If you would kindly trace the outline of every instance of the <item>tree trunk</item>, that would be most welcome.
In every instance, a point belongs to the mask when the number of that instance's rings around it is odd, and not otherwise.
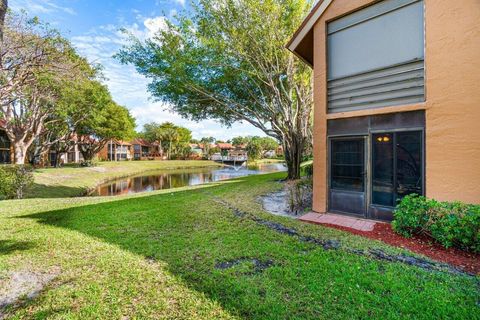
[[[93,160],[94,157],[96,153],[91,149],[89,148],[83,149],[85,148],[81,148],[80,151],[81,155],[82,154],[84,161],[89,161]]]
[[[15,141],[13,142],[14,152],[14,160],[16,165],[23,165],[25,164],[25,160],[27,156],[27,152],[29,145],[22,141]]]
[[[300,166],[304,149],[304,143],[301,141],[302,139],[295,136],[291,137],[287,137],[283,144],[285,159],[287,166],[288,173],[287,180],[293,180],[300,179],[301,175],[300,174]]]
[[[92,161],[97,152],[97,148],[94,145],[85,143],[86,144],[79,144],[78,146],[79,150],[83,157],[84,161]]]

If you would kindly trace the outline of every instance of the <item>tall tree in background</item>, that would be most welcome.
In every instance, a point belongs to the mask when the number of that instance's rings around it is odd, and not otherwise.
[[[170,122],[165,122],[161,124],[153,122],[144,125],[144,129],[141,135],[150,142],[159,142],[162,149],[167,154],[167,158],[170,159],[173,157],[181,158],[185,158],[189,156],[191,150],[189,144],[192,138],[191,130],[174,124]]]
[[[211,137],[203,137],[202,139],[201,137],[200,143],[202,147],[202,151],[204,155],[209,156],[212,145],[216,141],[215,138]]]
[[[169,28],[159,31],[154,37],[143,42],[132,37],[132,43],[117,55],[121,62],[134,64],[140,73],[150,78],[149,91],[155,97],[170,104],[172,109],[183,116],[194,120],[215,119],[226,125],[239,121],[246,121],[282,143],[288,168],[288,179],[295,179],[300,177],[300,164],[304,150],[311,140],[311,112],[313,103],[311,73],[308,67],[283,48],[310,8],[311,2],[307,0],[199,0],[189,15],[177,17],[178,24],[169,24]]]

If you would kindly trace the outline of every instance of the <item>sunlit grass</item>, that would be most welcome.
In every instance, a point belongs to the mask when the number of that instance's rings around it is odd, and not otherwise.
[[[59,275],[37,298],[7,310],[13,318],[110,319],[131,318],[176,319],[226,319],[230,318],[275,319],[478,319],[478,278],[427,271],[403,264],[383,262],[352,254],[343,249],[326,251],[321,247],[275,231],[260,225],[251,219],[237,217],[219,199],[253,216],[278,222],[307,236],[341,241],[343,248],[380,248],[390,253],[402,251],[380,243],[332,229],[305,224],[289,218],[272,216],[263,211],[257,196],[282,188],[278,181],[285,173],[249,177],[199,186],[120,197],[32,199],[0,202],[0,241],[8,241],[8,246],[0,246],[0,269],[5,276],[9,271],[28,270],[48,272],[54,268],[61,270]],[[263,270],[256,270],[252,259],[272,262]],[[216,268],[219,263],[239,260],[240,262],[226,269]]]

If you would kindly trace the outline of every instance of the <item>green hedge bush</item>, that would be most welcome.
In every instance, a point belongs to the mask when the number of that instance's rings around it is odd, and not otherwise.
[[[404,236],[409,237],[415,234],[421,234],[429,236],[447,248],[454,246],[464,250],[480,253],[480,205],[474,205],[457,202],[441,202],[416,195],[409,195],[402,199],[394,212],[394,220],[392,223],[393,229]]]
[[[303,173],[306,176],[310,178],[313,177],[313,163],[308,163],[310,164],[307,164],[302,167]]]
[[[20,199],[24,197],[25,192],[33,183],[33,176],[31,167],[16,165],[9,165],[7,166],[0,166],[0,200],[5,199]]]

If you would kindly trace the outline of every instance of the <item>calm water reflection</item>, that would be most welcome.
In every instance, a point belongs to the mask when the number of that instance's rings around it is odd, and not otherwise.
[[[146,176],[145,174],[115,180],[98,186],[91,194],[94,196],[110,196],[142,192],[196,185],[251,175],[282,171],[286,171],[285,165],[281,163],[275,163],[273,164],[263,164],[253,167],[248,167],[235,168],[231,167],[213,168],[204,168],[188,169],[153,172],[149,172]]]

